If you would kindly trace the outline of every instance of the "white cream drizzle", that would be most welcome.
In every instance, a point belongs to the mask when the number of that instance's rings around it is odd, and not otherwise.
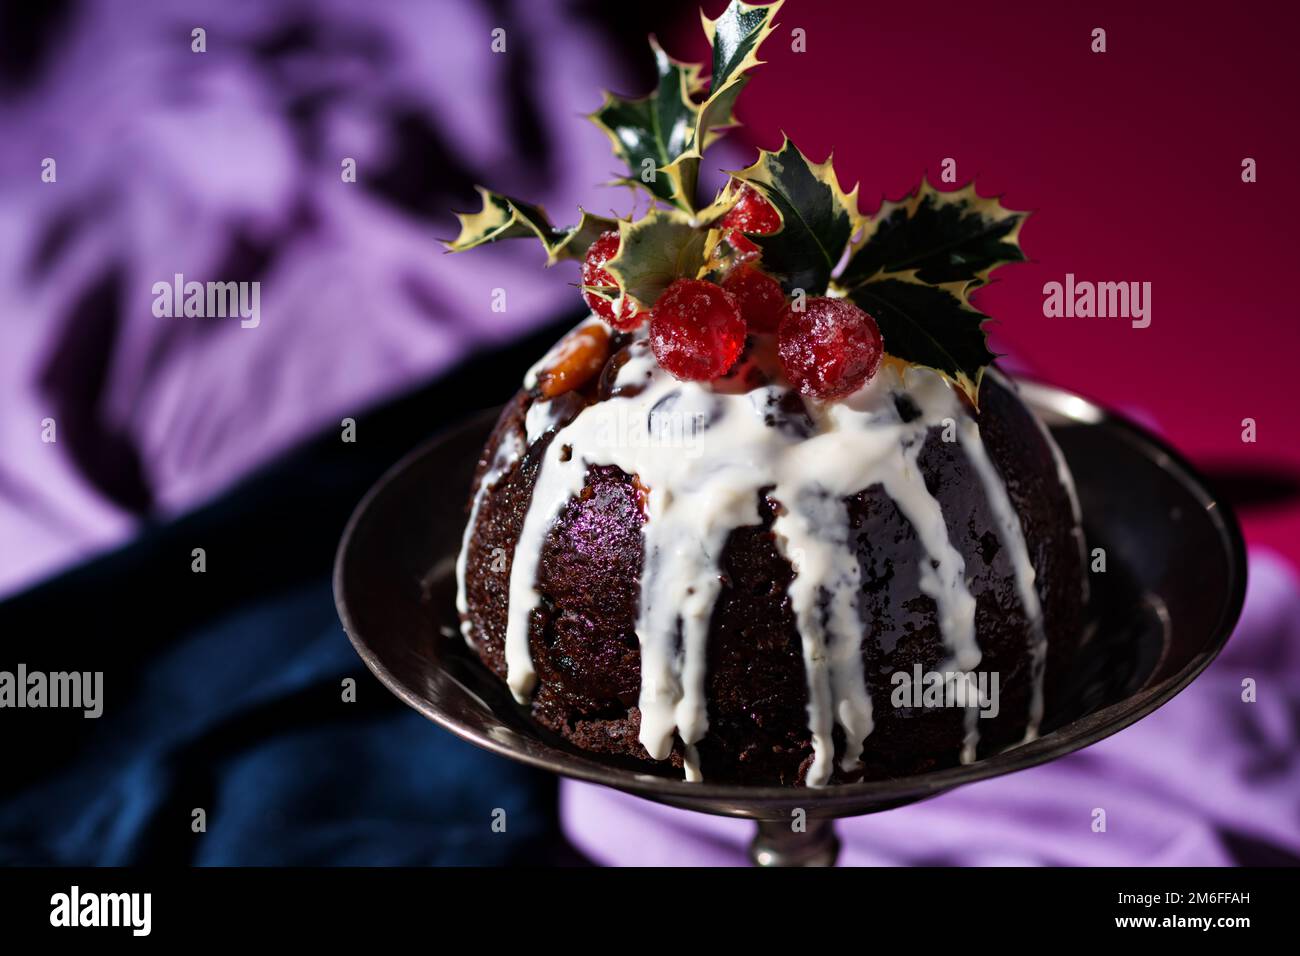
[[[707,734],[706,658],[709,624],[721,586],[720,555],[733,529],[760,523],[759,496],[764,491],[781,505],[771,528],[779,549],[797,570],[788,590],[803,644],[814,760],[805,782],[824,786],[832,774],[834,726],[841,726],[848,745],[840,765],[848,772],[856,767],[874,723],[862,656],[858,600],[861,584],[858,554],[850,541],[844,498],[879,483],[912,526],[925,554],[918,569],[920,590],[936,602],[939,627],[949,658],[942,670],[974,671],[982,658],[975,636],[975,601],[966,583],[964,559],[952,543],[940,504],[928,491],[917,460],[929,430],[951,418],[983,486],[1015,572],[1017,589],[1033,631],[1031,648],[1045,647],[1040,606],[1023,533],[1000,476],[988,458],[975,423],[941,375],[910,368],[906,385],[890,365],[844,402],[809,406],[812,433],[765,423],[784,390],[774,385],[734,394],[676,380],[658,366],[644,338],[633,343],[615,381],[616,397],[587,406],[555,435],[544,454],[511,567],[505,651],[509,686],[518,701],[526,703],[536,681],[528,640],[531,615],[542,599],[536,587],[542,545],[566,505],[584,486],[589,466],[615,465],[645,485],[644,557],[637,631],[641,649],[640,741],[654,759],[667,759],[676,733],[686,745],[685,778],[701,780],[696,745]],[[521,452],[515,448],[497,455],[473,502],[466,547],[485,491]],[[967,706],[960,760],[976,759],[979,702]],[[528,442],[553,425],[546,402],[536,402],[528,412]],[[893,397],[903,392],[921,412],[912,422],[903,422]],[[1041,711],[1041,674],[1038,668],[1031,721],[1035,733]],[[464,615],[464,546],[458,565],[458,606]]]
[[[1075,539],[1084,571],[1081,578],[1082,602],[1086,606],[1090,598],[1090,586],[1088,554],[1082,521],[1082,508],[1074,480],[1064,455],[1047,425],[1039,416],[1033,414],[1033,420],[1051,451],[1056,466],[1058,481],[1065,489],[1070,502],[1073,520],[1072,525],[1072,535]],[[1009,388],[1009,384],[1000,373],[992,371],[998,381]]]
[[[1030,629],[1030,643],[1032,689],[1025,743],[1036,738],[1044,710],[1043,687],[1047,647],[1047,641],[1040,599],[1036,587],[1036,572],[1031,561],[1021,523],[1008,494],[1006,486],[987,453],[975,421],[965,417],[959,424],[961,442],[969,460],[980,479],[1002,543],[1008,550],[1018,594]]]
[[[466,583],[466,575],[469,547],[482,504],[491,488],[507,473],[522,456],[527,447],[512,429],[504,435],[474,494],[456,565],[457,590],[456,603],[460,619],[460,630],[466,642],[473,646],[472,626],[467,616],[469,611]]]

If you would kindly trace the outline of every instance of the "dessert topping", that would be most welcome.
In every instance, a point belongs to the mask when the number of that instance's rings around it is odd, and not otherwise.
[[[606,262],[617,255],[620,247],[620,237],[617,230],[603,232],[588,249],[582,266],[581,279],[584,287],[616,287],[615,280],[604,267]],[[646,316],[632,302],[625,298],[615,314],[615,302],[592,291],[584,290],[582,294],[585,301],[594,313],[603,318],[616,328],[629,331],[640,325]]]
[[[778,282],[749,264],[741,264],[731,270],[721,286],[734,297],[749,331],[757,333],[771,333],[776,331],[785,313],[787,305],[785,296]]]
[[[681,278],[675,281],[660,296],[652,311],[650,329],[651,348],[660,365],[677,379],[695,381],[712,380],[724,374],[733,366],[743,350],[747,330],[735,298],[721,287],[705,280]]]
[[[570,332],[557,344],[548,357],[546,364],[537,373],[537,386],[543,399],[550,399],[582,387],[599,373],[604,366],[609,354],[610,335],[607,329],[598,322],[590,321]]]
[[[752,187],[743,183],[735,204],[720,222],[721,228],[728,230],[727,240],[742,259],[758,257],[760,249],[745,233],[765,235],[777,232],[781,227],[781,220],[777,210]]]
[[[778,350],[782,366],[791,383],[804,394],[822,401],[844,398],[863,386],[879,368],[883,351],[881,336],[875,320],[859,307],[842,298],[817,297],[808,300],[804,311],[788,310],[779,328]]]
[[[509,238],[532,237],[542,242],[548,261],[582,260],[582,292],[593,311],[621,330],[637,329],[677,280],[719,280],[735,297],[752,332],[770,328],[775,297],[763,276],[776,280],[782,293],[799,301],[827,295],[848,301],[875,319],[875,336],[843,334],[844,348],[822,342],[803,355],[812,365],[791,360],[808,395],[847,394],[859,368],[870,347],[849,342],[882,341],[890,356],[906,364],[935,369],[976,403],[983,371],[996,357],[987,344],[984,316],[968,298],[1000,264],[1024,260],[1018,237],[1027,214],[1004,208],[996,197],[980,197],[972,185],[942,193],[923,182],[914,192],[866,217],[859,208],[857,187],[845,192],[829,158],[814,163],[787,139],[774,151],[761,150],[752,166],[732,172],[730,182],[712,200],[698,189],[702,153],[736,123],[734,107],[759,59],[760,46],[774,33],[780,1],[762,5],[732,0],[717,18],[703,23],[713,53],[709,64],[679,62],[651,41],[658,81],[646,97],[607,95],[589,119],[605,133],[628,174],[619,181],[647,193],[652,206],[637,218],[610,219],[583,212],[576,226],[555,227],[542,207],[480,188],[480,212],[459,214],[460,234],[446,245],[455,252]],[[732,348],[675,351],[668,343],[709,342],[727,322],[687,332],[681,316],[660,323],[665,353],[677,355],[672,374],[709,381]],[[762,273],[726,273],[761,260]],[[839,357],[828,365],[813,360],[820,350]],[[685,361],[685,354],[704,356],[708,361]]]

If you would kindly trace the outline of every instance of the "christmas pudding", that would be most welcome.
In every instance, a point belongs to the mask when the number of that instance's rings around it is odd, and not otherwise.
[[[540,359],[502,413],[479,461],[458,567],[458,606],[464,639],[538,723],[585,750],[711,782],[816,786],[922,772],[973,761],[1036,736],[1079,642],[1085,583],[1079,513],[1068,470],[1047,431],[995,368],[971,295],[1001,263],[1021,260],[1018,233],[1025,217],[968,188],[940,193],[927,184],[868,218],[841,188],[829,162],[812,163],[788,141],[731,176],[711,202],[696,201],[702,150],[734,121],[731,111],[779,7],[733,3],[705,28],[714,51],[709,80],[652,44],[661,81],[648,98],[607,98],[593,116],[652,203],[640,218],[603,218],[583,212],[576,226],[557,229],[539,207],[482,189],[483,210],[463,216],[453,252],[516,236],[539,238],[551,263],[575,259],[590,316]]]

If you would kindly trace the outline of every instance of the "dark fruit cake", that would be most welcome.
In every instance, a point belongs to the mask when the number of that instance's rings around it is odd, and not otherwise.
[[[515,235],[540,238],[551,261],[581,261],[581,290],[593,314],[539,361],[501,415],[479,462],[458,568],[458,605],[464,638],[538,722],[584,750],[678,769],[690,781],[816,786],[917,773],[969,762],[1034,737],[1078,647],[1086,585],[1078,505],[1064,461],[1048,433],[992,363],[979,314],[967,299],[1001,263],[1019,260],[1023,216],[968,188],[942,193],[926,185],[866,218],[826,163],[813,164],[788,142],[731,177],[710,204],[696,203],[699,154],[723,129],[778,7],[733,3],[705,28],[716,53],[708,79],[654,47],[662,82],[649,98],[609,97],[593,116],[654,204],[640,219],[606,219],[585,213],[574,228],[554,228],[540,208],[482,189],[483,211],[462,217],[454,252]]]

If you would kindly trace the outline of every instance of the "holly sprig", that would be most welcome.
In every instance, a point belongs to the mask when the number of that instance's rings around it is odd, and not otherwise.
[[[658,73],[658,83],[652,94],[639,98],[625,98],[606,92],[601,106],[587,117],[609,137],[614,152],[627,166],[628,174],[617,179],[618,183],[642,187],[657,201],[668,203],[689,212],[697,189],[698,165],[678,162],[691,148],[697,132],[700,108],[695,100],[703,88],[699,65],[682,63],[669,57],[652,36],[650,42]]]
[[[678,278],[718,278],[733,263],[725,217],[746,186],[777,210],[781,225],[773,233],[745,235],[759,247],[760,265],[794,299],[830,294],[850,299],[877,320],[886,352],[907,363],[936,369],[976,402],[983,371],[997,356],[988,348],[984,316],[968,298],[1002,264],[1024,260],[1019,235],[1027,214],[1004,208],[997,197],[980,197],[973,186],[942,193],[925,181],[903,199],[883,203],[874,217],[860,213],[857,186],[845,193],[829,158],[812,163],[787,137],[776,151],[760,150],[754,165],[733,172],[726,187],[706,205],[698,201],[699,166],[705,150],[736,124],[735,105],[759,60],[760,47],[774,32],[781,1],[760,6],[733,0],[717,18],[701,17],[713,53],[709,65],[672,59],[653,37],[649,40],[658,79],[650,94],[635,98],[606,93],[600,106],[588,117],[607,137],[627,171],[615,181],[646,192],[652,204],[640,218],[609,218],[581,211],[577,225],[556,228],[541,207],[481,188],[482,210],[458,216],[461,234],[445,245],[454,253],[507,238],[532,237],[541,241],[550,265],[563,259],[579,259],[602,232],[618,230],[621,246],[604,267],[617,285],[582,288],[617,304],[628,298],[641,311],[649,311],[665,288]]]
[[[563,228],[553,226],[543,208],[481,187],[475,187],[483,204],[478,213],[456,213],[461,228],[457,239],[445,242],[448,252],[461,252],[503,239],[536,237],[547,252],[548,266],[563,259],[582,259],[588,247],[604,232],[618,227],[618,220],[591,214],[579,208],[580,220],[575,226]]]
[[[775,17],[784,0],[767,5],[752,5],[734,1],[714,21],[702,16],[704,30],[713,51],[707,90],[700,74],[702,65],[682,63],[668,56],[652,36],[650,42],[659,77],[655,91],[642,98],[625,98],[607,92],[600,108],[587,117],[608,136],[616,156],[628,166],[628,174],[616,181],[645,189],[653,199],[673,205],[687,214],[695,213],[699,166],[704,152],[728,129],[738,125],[733,112],[736,100],[748,81],[748,72],[763,62],[757,58],[760,46],[776,27]]]
[[[858,210],[856,184],[852,192],[846,194],[840,186],[830,156],[823,163],[812,163],[786,138],[776,152],[761,150],[757,161],[748,168],[731,173],[733,180],[753,187],[779,214],[783,225],[776,233],[751,237],[761,250],[764,270],[779,280],[788,294],[800,289],[812,296],[827,290],[832,273],[854,234],[862,228],[863,220]]]
[[[1006,263],[1024,261],[1019,235],[1028,214],[1004,208],[997,197],[979,197],[972,183],[957,191],[939,192],[925,181],[900,201],[884,202],[876,215],[865,220],[865,229],[851,246],[850,258],[830,287],[855,302],[876,319],[887,352],[912,364],[936,369],[948,378],[976,404],[983,372],[998,356],[988,348],[985,327],[990,318],[970,305],[969,294],[987,281],[991,271]]]

